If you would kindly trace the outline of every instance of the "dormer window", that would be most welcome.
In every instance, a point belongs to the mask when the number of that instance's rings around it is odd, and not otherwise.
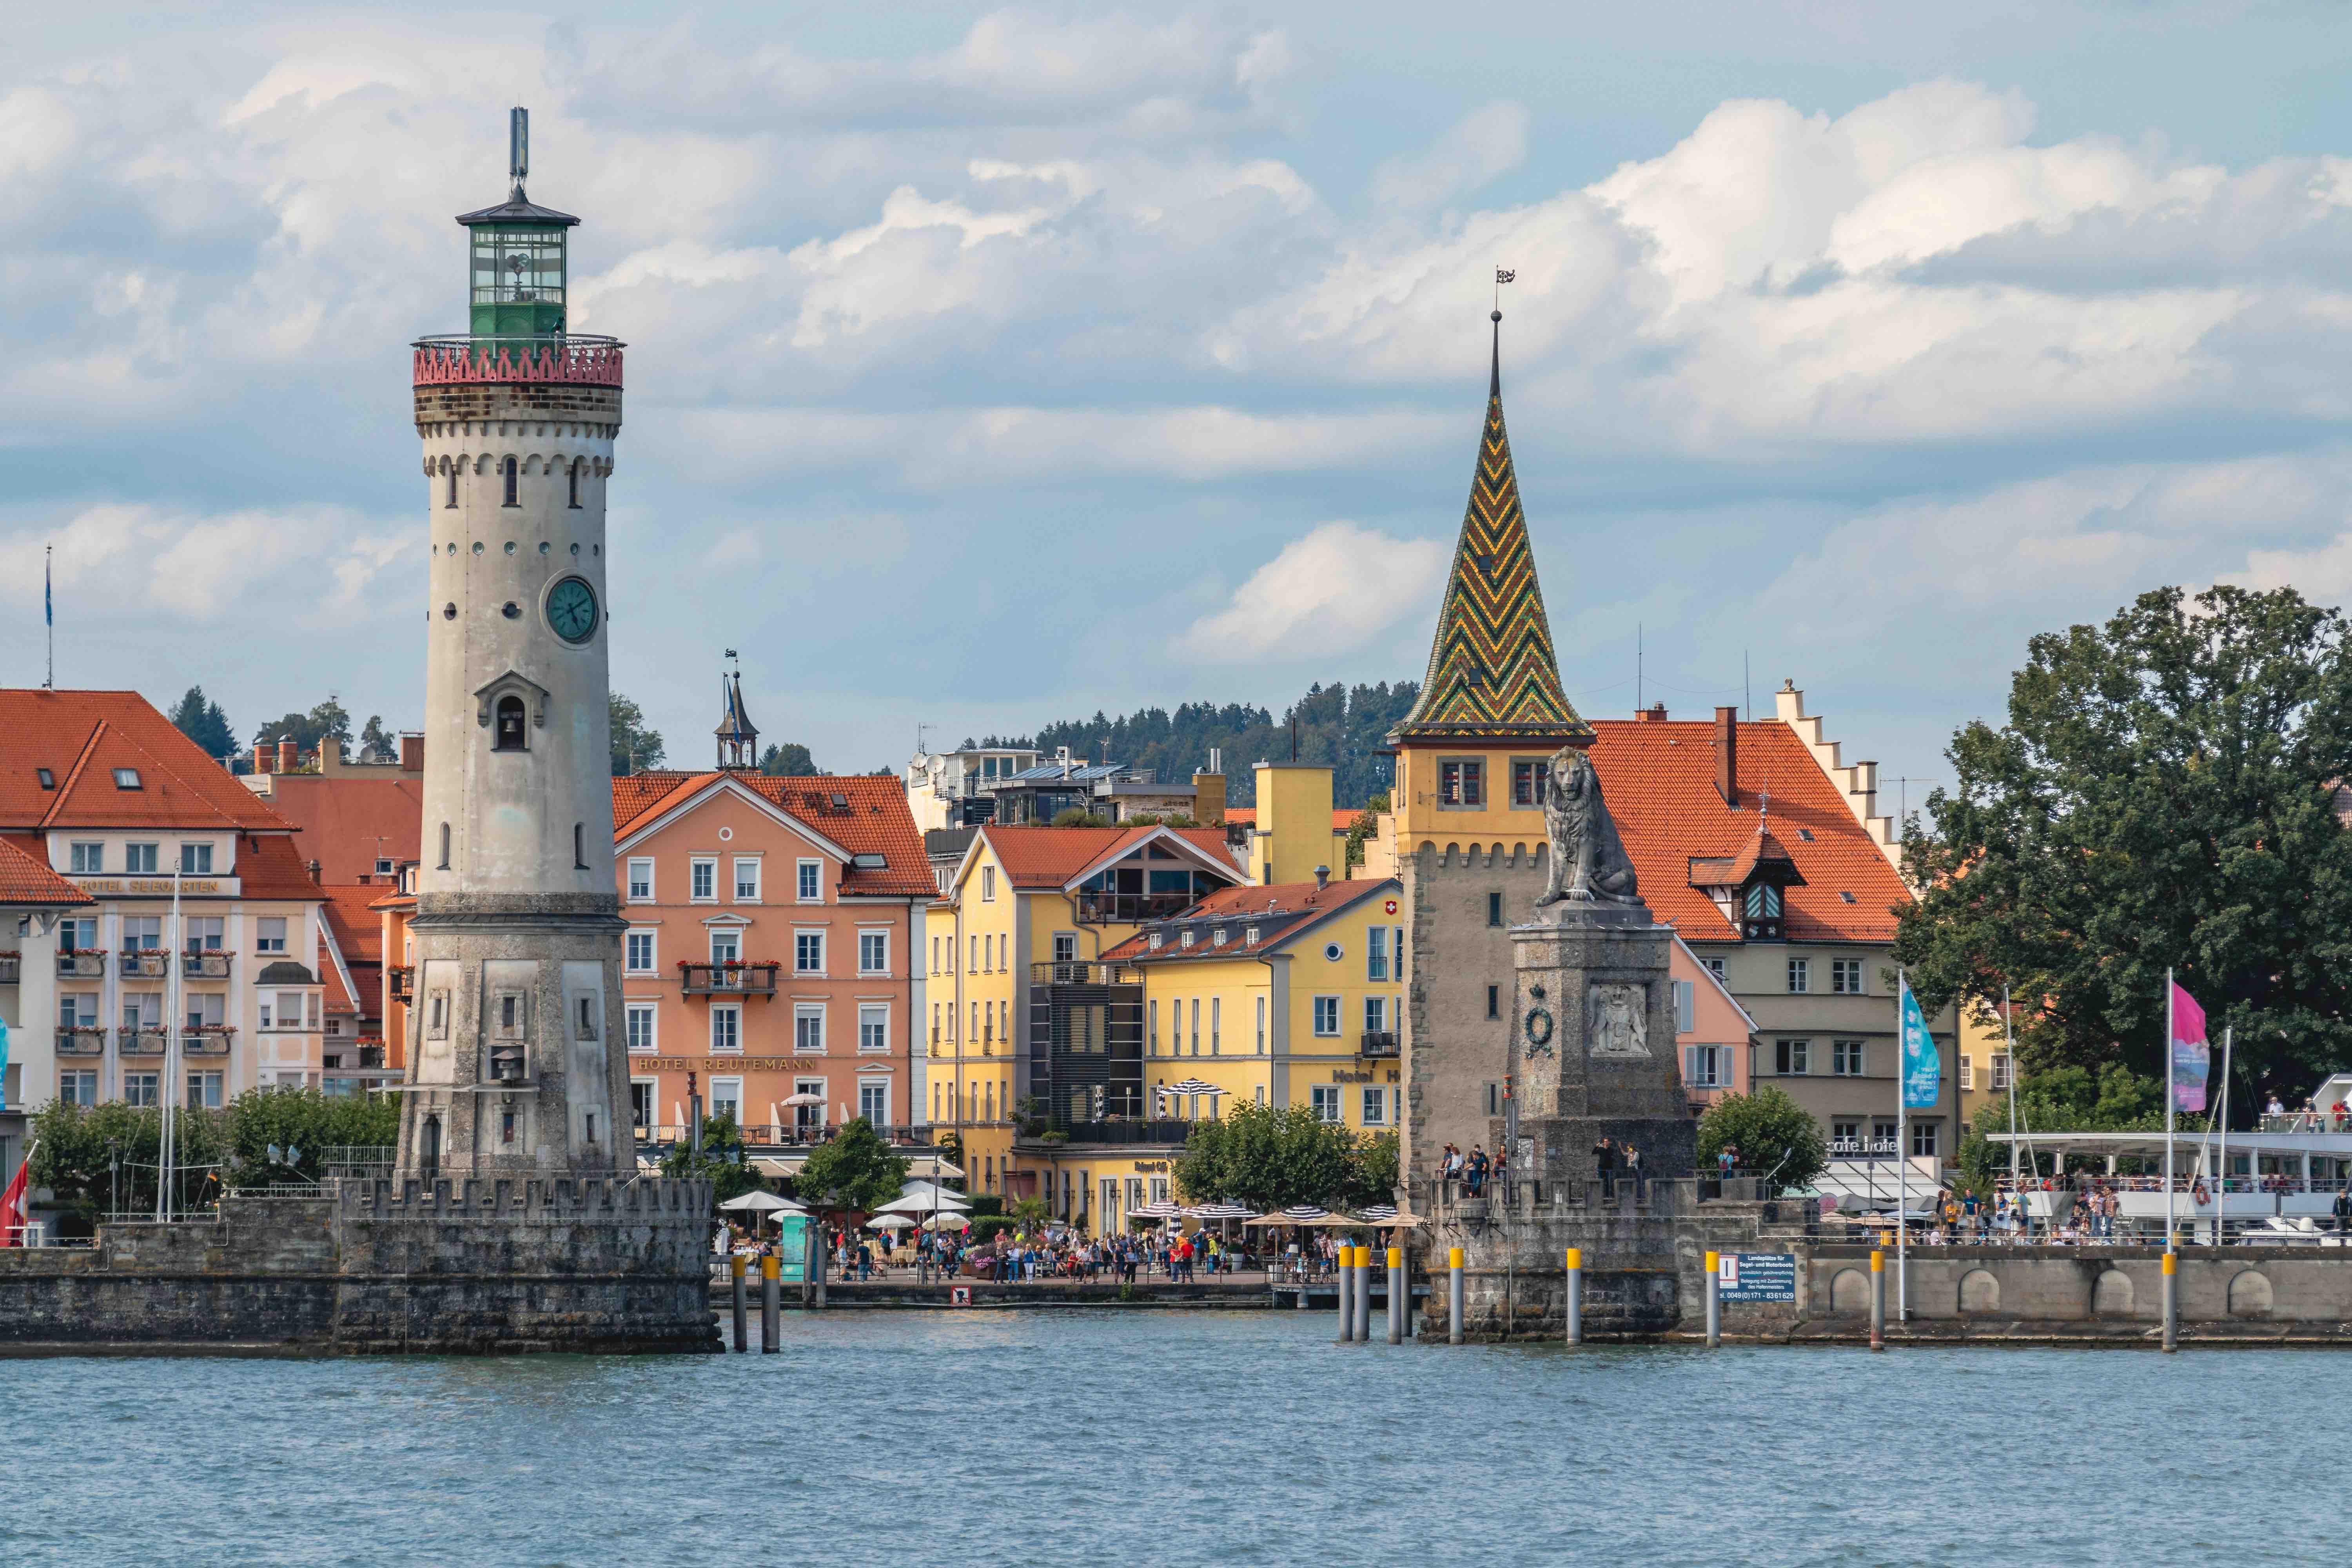
[[[1783,889],[1775,883],[1758,880],[1748,883],[1743,895],[1743,934],[1748,939],[1779,940],[1783,934]]]
[[[1228,939],[1228,932],[1226,929],[1221,927],[1214,930],[1212,939],[1213,946],[1222,947],[1227,944]]]
[[[1150,951],[1159,951],[1163,945],[1163,933],[1155,931],[1150,933],[1148,940],[1148,946]]]
[[[139,771],[134,768],[123,767],[112,769],[112,775],[116,787],[122,790],[138,790],[143,787]]]
[[[1180,947],[1189,949],[1195,945],[1195,934],[1192,931],[1187,930],[1181,934],[1180,941]]]
[[[1245,945],[1257,945],[1261,940],[1261,927],[1252,925],[1244,929],[1244,939]]]

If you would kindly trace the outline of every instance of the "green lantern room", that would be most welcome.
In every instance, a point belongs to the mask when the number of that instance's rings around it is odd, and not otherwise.
[[[531,204],[525,195],[524,180],[528,171],[528,112],[518,107],[510,118],[510,170],[514,184],[509,202],[457,217],[470,234],[470,334],[476,338],[535,338],[559,336],[566,333],[567,229],[580,223],[577,217]]]

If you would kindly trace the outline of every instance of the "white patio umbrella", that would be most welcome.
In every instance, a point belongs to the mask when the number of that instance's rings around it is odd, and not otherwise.
[[[721,1211],[750,1211],[763,1214],[773,1211],[806,1212],[803,1205],[763,1190],[756,1190],[718,1205]]]
[[[877,1214],[928,1215],[935,1211],[942,1213],[970,1213],[971,1205],[950,1194],[941,1192],[937,1194],[908,1194],[888,1203],[875,1210]]]
[[[776,1102],[781,1108],[794,1108],[822,1106],[826,1103],[824,1096],[802,1091],[797,1092]]]
[[[943,1212],[921,1222],[920,1229],[935,1233],[945,1230],[964,1230],[969,1228],[970,1221],[963,1214],[950,1212]]]
[[[866,1222],[866,1228],[891,1230],[911,1227],[918,1223],[904,1214],[887,1214],[877,1215]]]

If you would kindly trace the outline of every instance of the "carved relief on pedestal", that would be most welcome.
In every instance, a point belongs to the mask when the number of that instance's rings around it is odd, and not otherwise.
[[[1589,984],[1586,1011],[1588,1052],[1590,1058],[1643,1059],[1652,1056],[1647,1038],[1647,984],[1639,983],[1597,984]]]

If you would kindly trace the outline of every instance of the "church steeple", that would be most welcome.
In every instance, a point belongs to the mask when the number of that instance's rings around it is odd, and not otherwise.
[[[1526,528],[1505,423],[1499,380],[1499,309],[1492,316],[1495,337],[1488,402],[1479,458],[1434,636],[1428,670],[1413,708],[1391,734],[1391,742],[1502,740],[1559,745],[1589,743],[1593,734],[1565,697]]]
[[[750,771],[759,766],[758,731],[750,720],[741,698],[740,668],[722,676],[722,719],[715,732],[718,742],[718,765],[720,770]]]

